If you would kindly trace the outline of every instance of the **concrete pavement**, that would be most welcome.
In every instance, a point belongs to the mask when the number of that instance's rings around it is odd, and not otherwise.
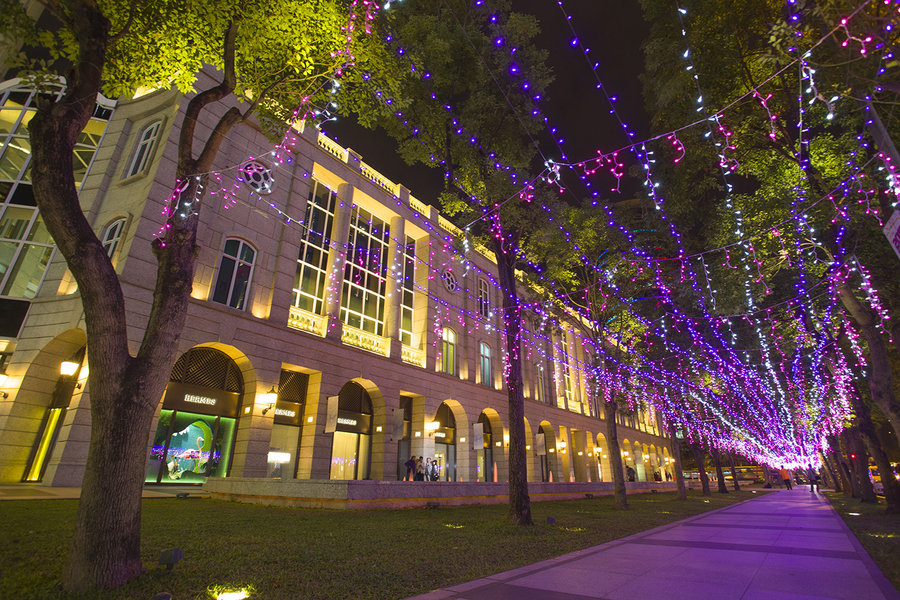
[[[13,485],[0,485],[0,500],[75,499],[80,497],[81,487],[55,487],[38,484],[17,484]],[[190,498],[208,498],[209,494],[203,491],[200,486],[179,486],[159,485],[157,486],[145,486],[141,495],[144,499],[177,497],[181,494],[187,493]]]
[[[574,553],[414,597],[418,600],[639,600],[643,599],[792,600],[831,599],[858,600],[900,600],[900,594],[879,570],[830,504],[819,494],[811,494],[807,486],[798,486],[791,491],[779,490],[742,503]]]

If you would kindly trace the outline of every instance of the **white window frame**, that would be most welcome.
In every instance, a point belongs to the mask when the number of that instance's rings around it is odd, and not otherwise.
[[[106,250],[107,254],[111,261],[115,258],[120,243],[123,236],[127,219],[125,216],[111,221],[104,229],[101,241],[102,245]]]
[[[456,331],[449,327],[444,327],[442,333],[441,372],[446,374],[453,375],[457,375],[458,364],[457,347],[458,337]]]
[[[256,259],[258,255],[257,249],[244,239],[237,237],[227,237],[224,242],[219,257],[219,263],[211,291],[210,300],[238,310],[244,310],[249,299]],[[220,279],[223,275],[222,266],[226,257],[232,259],[235,263],[231,270],[229,283],[225,301],[221,302],[214,299],[216,291],[219,286]],[[233,298],[236,276],[241,266],[249,263],[249,272],[247,278],[246,286],[240,306],[233,306]],[[239,241],[238,249],[235,255],[227,254],[225,249],[229,241]],[[246,245],[253,252],[252,261],[248,263],[241,258],[242,250]]]
[[[149,162],[159,136],[162,124],[162,120],[156,120],[142,128],[126,173],[125,178],[132,177],[146,172]]]
[[[485,319],[490,319],[490,310],[491,306],[490,302],[489,287],[487,280],[483,278],[478,278],[478,292],[477,299],[478,311],[481,317]]]
[[[485,342],[479,342],[479,371],[482,384],[493,388],[493,376],[492,353],[492,349],[490,345]]]

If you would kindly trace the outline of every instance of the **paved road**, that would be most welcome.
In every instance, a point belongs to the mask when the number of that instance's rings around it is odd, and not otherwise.
[[[626,600],[710,599],[721,600],[799,600],[803,599],[900,600],[900,594],[883,575],[828,502],[819,494],[811,494],[805,485],[791,491],[781,490],[732,506],[592,548],[415,597],[415,600],[581,600],[593,599]]]

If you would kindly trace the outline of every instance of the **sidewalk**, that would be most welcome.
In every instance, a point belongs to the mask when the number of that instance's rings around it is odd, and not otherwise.
[[[887,580],[824,497],[810,493],[805,485],[791,491],[779,490],[745,502],[588,549],[414,597],[418,600],[593,600],[690,599],[795,600],[819,598],[855,600],[900,600],[900,594]]]
[[[81,490],[79,487],[55,487],[38,484],[17,484],[13,485],[0,485],[0,500],[36,500],[59,499],[79,499]],[[200,486],[179,486],[157,485],[155,486],[145,486],[141,495],[145,499],[179,497],[180,494],[188,494],[188,498],[208,498],[209,494],[203,491]]]

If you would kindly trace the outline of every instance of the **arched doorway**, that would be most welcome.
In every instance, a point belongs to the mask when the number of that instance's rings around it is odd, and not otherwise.
[[[609,460],[609,452],[606,437],[601,433],[597,433],[596,440],[595,454],[597,463],[598,481],[612,481],[612,472]]]
[[[546,482],[554,481],[552,471],[555,465],[556,435],[551,425],[546,421],[541,423],[538,434],[536,436],[536,452],[539,458],[541,481]]]
[[[65,361],[61,363],[59,375],[52,393],[50,403],[45,411],[41,421],[27,462],[22,481],[27,482],[38,482],[43,479],[49,460],[63,424],[64,419],[77,386],[81,387],[78,381],[83,365],[86,347],[82,346]]]
[[[283,369],[280,375],[275,404],[267,410],[274,409],[273,423],[268,456],[268,477],[288,479],[296,477],[297,461],[300,446],[304,407],[308,388],[309,374]]]
[[[336,425],[333,437],[330,477],[331,480],[360,480],[369,478],[370,461],[372,441],[371,434],[373,409],[371,399],[366,389],[354,380],[344,385],[339,393]]]
[[[413,398],[408,396],[401,396],[398,410],[400,414],[396,419],[395,432],[395,436],[399,432],[397,462],[397,480],[406,480],[413,481],[415,472],[414,466],[411,473],[407,472],[406,462],[412,457],[411,442]]]
[[[457,460],[456,443],[456,420],[449,405],[445,401],[438,409],[433,422],[434,440],[434,460],[438,466],[438,481],[456,481],[456,464]]]
[[[186,352],[175,364],[165,395],[148,461],[146,483],[201,484],[208,476],[221,477],[227,476],[231,458],[243,388],[243,377],[237,364],[222,351],[208,347],[197,347]]]
[[[485,412],[482,412],[475,427],[480,425],[482,429],[483,442],[480,449],[476,449],[476,481],[484,481],[489,482],[496,481],[496,470],[493,455],[493,443],[492,430],[489,418]],[[477,441],[477,434],[475,438]]]

